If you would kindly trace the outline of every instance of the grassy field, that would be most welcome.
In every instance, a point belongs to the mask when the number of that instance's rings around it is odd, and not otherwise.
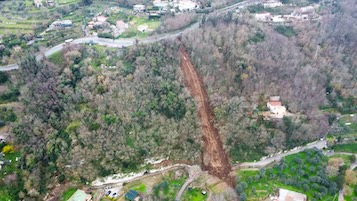
[[[338,124],[341,128],[342,127],[346,129],[346,132],[343,134],[357,134],[357,123],[351,115],[343,115],[342,117],[338,119]]]
[[[208,196],[207,194],[205,195],[202,194],[202,189],[196,188],[192,188],[194,189],[187,189],[183,195],[182,200],[183,201],[203,201],[207,200]]]
[[[237,176],[240,181],[237,186],[237,190],[244,194],[248,200],[261,200],[274,193],[278,188],[282,188],[306,194],[310,200],[314,199],[319,200],[332,201],[337,192],[337,189],[332,179],[327,177],[325,170],[326,168],[327,158],[323,156],[317,151],[310,150],[301,153],[288,156],[278,164],[273,167],[266,170],[263,169],[259,171],[251,170],[246,170],[238,171]]]
[[[136,191],[142,194],[146,193],[147,188],[145,184],[144,184],[139,180],[137,181],[135,181],[130,183],[126,185],[125,185],[124,189],[126,192],[130,190],[131,189]]]
[[[357,153],[357,143],[352,143],[350,144],[337,144],[332,146],[331,148],[334,149],[335,152],[342,152]]]
[[[129,29],[119,36],[119,38],[124,38],[137,37],[142,38],[147,36],[149,32],[153,31],[156,29],[160,26],[160,20],[147,19],[145,18],[140,17],[140,18],[135,16],[135,17],[132,18],[129,23],[130,25]],[[141,25],[146,25],[148,31],[142,32],[138,31],[138,27]]]
[[[56,11],[60,9],[66,9],[68,6],[76,4],[80,2],[80,0],[57,0],[58,6],[54,7],[48,8],[44,6],[40,8],[36,8],[33,4],[33,0],[26,0],[21,2],[19,1],[0,1],[0,12],[2,13],[0,17],[0,34],[19,33],[34,33],[34,28],[37,24],[48,23]]]
[[[146,193],[146,186],[144,184],[140,184],[140,185],[132,187],[132,189],[140,193]]]
[[[175,197],[177,193],[181,187],[184,183],[186,179],[186,175],[184,175],[175,180],[173,177],[173,173],[172,173],[168,176],[164,177],[163,181],[162,181],[153,188],[154,195],[161,200],[174,200]]]
[[[60,201],[66,201],[78,190],[75,188],[71,188],[67,190],[62,194],[62,195],[60,199]]]
[[[345,194],[344,197],[345,201],[354,201],[357,197],[357,191],[353,189],[356,189],[357,187],[357,185],[353,185],[351,186],[346,186],[346,190],[348,188],[349,193],[350,194],[346,195],[347,194],[345,190]]]
[[[12,153],[5,154],[4,159],[6,159],[7,162],[8,160],[8,164],[4,165],[0,171],[0,180],[2,180],[5,176],[17,173],[21,172],[20,171],[17,166],[18,165],[18,161],[17,163],[16,159],[18,156],[19,158],[21,154],[15,150],[15,151],[16,152]],[[15,185],[17,184],[12,184],[14,185],[4,186],[4,188],[0,187],[0,200],[2,201],[2,200],[6,201],[7,200],[14,200],[14,198],[18,192],[17,191],[22,188]]]
[[[55,53],[49,56],[48,59],[55,64],[60,65],[58,66],[62,66],[63,62],[62,53],[60,52],[55,52]]]
[[[20,153],[15,151],[16,152],[12,153],[5,154],[4,158],[8,161],[12,161],[7,165],[4,165],[1,170],[0,173],[0,179],[1,179],[6,175],[15,173],[17,169],[17,164],[16,159],[18,156],[19,158],[21,154]]]

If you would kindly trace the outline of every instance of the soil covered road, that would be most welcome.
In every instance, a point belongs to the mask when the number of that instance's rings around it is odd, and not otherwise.
[[[183,79],[185,85],[189,90],[196,103],[197,107],[198,114],[200,121],[200,126],[202,130],[203,134],[203,143],[202,163],[201,165],[203,170],[207,170],[210,174],[216,176],[224,181],[229,185],[233,187],[235,183],[235,178],[230,175],[231,169],[232,169],[228,156],[225,151],[217,129],[214,126],[214,115],[212,110],[210,106],[208,95],[206,90],[202,79],[193,65],[183,45],[181,45],[180,49],[181,65],[181,69],[183,73]]]

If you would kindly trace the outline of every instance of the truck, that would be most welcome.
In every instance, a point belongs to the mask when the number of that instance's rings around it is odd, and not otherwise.
[[[69,43],[73,41],[73,39],[69,39],[65,40],[65,43]]]

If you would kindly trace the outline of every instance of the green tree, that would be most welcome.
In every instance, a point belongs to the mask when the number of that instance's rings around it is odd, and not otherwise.
[[[92,4],[92,0],[82,0],[82,2],[84,5],[88,5]]]

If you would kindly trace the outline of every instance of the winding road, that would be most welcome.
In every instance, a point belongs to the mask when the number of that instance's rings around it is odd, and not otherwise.
[[[70,43],[79,44],[84,44],[89,42],[104,46],[110,47],[114,47],[118,48],[131,46],[137,43],[141,44],[157,42],[166,39],[175,38],[181,34],[190,30],[199,28],[199,23],[197,22],[192,25],[181,30],[169,33],[148,37],[143,39],[137,38],[115,39],[117,40],[103,38],[93,37],[84,37],[75,39]],[[263,0],[246,0],[214,11],[207,16],[212,16],[222,14],[226,12],[234,10],[238,8],[244,8],[244,7],[260,3]],[[63,49],[65,43],[62,43],[48,49],[44,52],[38,53],[36,58],[40,60],[43,55],[47,57],[50,55]],[[0,71],[8,71],[15,70],[19,68],[18,64],[9,64],[4,66],[0,66]]]
[[[268,157],[263,157],[260,161],[254,162],[246,162],[238,164],[233,166],[233,169],[250,168],[259,168],[264,167],[272,163],[279,161],[283,158],[289,155],[298,153],[306,149],[313,149],[313,148],[321,150],[326,147],[327,140],[320,140],[318,141],[312,142],[304,146],[294,148],[294,149],[282,153],[278,153],[272,156]]]

